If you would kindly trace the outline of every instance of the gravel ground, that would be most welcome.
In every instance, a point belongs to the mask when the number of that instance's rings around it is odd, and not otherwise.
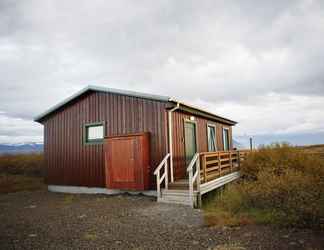
[[[161,204],[148,197],[120,195],[116,196],[92,195],[72,195],[51,193],[43,190],[31,192],[23,192],[0,195],[0,249],[163,249],[167,248],[172,249],[267,249],[324,249],[324,232],[301,231],[282,229],[277,229],[267,226],[249,226],[230,228],[209,228],[204,225],[202,211],[179,205]]]

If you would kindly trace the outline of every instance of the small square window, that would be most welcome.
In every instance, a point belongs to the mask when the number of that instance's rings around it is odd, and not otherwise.
[[[85,125],[85,142],[88,143],[99,143],[103,142],[104,136],[104,128],[102,123],[98,124],[98,123],[94,124],[89,124]]]

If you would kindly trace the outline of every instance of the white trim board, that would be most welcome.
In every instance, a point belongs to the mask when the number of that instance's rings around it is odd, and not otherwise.
[[[71,186],[54,185],[48,185],[48,191],[53,192],[63,193],[78,194],[105,194],[109,195],[124,194],[138,195],[141,194],[143,195],[157,197],[157,194],[155,190],[140,191],[122,190],[114,189],[110,189],[94,187]]]
[[[238,171],[233,173],[232,173],[216,179],[208,182],[206,183],[201,184],[200,188],[201,192],[201,194],[204,194],[217,188],[222,186],[239,178],[240,176],[240,172]]]

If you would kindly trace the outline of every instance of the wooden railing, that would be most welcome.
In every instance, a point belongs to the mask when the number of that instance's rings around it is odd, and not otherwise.
[[[228,151],[206,152],[200,153],[201,169],[200,174],[201,172],[201,183],[205,183],[230,173],[238,171],[240,167],[240,163],[244,161],[247,155],[250,151],[249,150],[235,151]]]
[[[225,175],[238,171],[240,167],[240,163],[244,161],[246,157],[251,151],[247,150],[242,150],[238,151],[226,151],[208,152],[196,153],[193,157],[187,168],[188,175],[189,179],[189,198],[191,202],[192,206],[194,206],[194,201],[195,197],[194,192],[194,188],[196,188],[198,200],[198,204],[201,203],[201,198],[200,189],[202,184],[209,182]],[[167,191],[169,182],[168,163],[170,158],[170,154],[168,153],[161,162],[154,172],[154,175],[156,175],[157,195],[158,199],[161,198],[161,187],[164,182],[164,187]]]
[[[238,150],[239,154],[239,163],[244,161],[247,157],[248,154],[252,152],[251,150]]]
[[[164,183],[165,189],[168,189],[168,160],[170,157],[170,155],[169,152],[161,162],[154,172],[154,175],[156,175],[157,194],[157,197],[160,198],[161,198],[161,186],[164,180]],[[163,167],[163,171],[164,169],[162,176],[160,171]]]
[[[187,170],[189,178],[189,198],[191,202],[191,205],[194,206],[194,185],[196,181],[197,190],[199,194],[200,182],[200,164],[199,153],[196,153],[193,157],[187,168]],[[194,168],[195,165],[195,170]]]

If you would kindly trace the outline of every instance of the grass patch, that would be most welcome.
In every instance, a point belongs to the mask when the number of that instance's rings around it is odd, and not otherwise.
[[[72,204],[75,199],[75,196],[73,195],[64,195],[63,202],[65,205],[69,205]]]
[[[241,245],[241,244],[233,242],[230,242],[230,243],[219,245],[212,249],[215,250],[242,250],[247,249]]]
[[[44,185],[43,178],[39,177],[26,176],[22,175],[2,174],[0,174],[0,193],[9,193],[21,191],[27,191],[38,190],[44,188]]]
[[[21,191],[25,191],[38,190],[44,188],[44,184],[43,173],[44,165],[43,154],[37,153],[27,154],[3,155],[0,155],[0,193],[8,193]]]
[[[89,240],[95,240],[99,237],[94,233],[85,233],[84,235],[84,239]]]
[[[4,173],[17,175],[38,176],[40,177],[43,176],[44,165],[44,161],[43,154],[39,153],[34,153],[30,154],[18,154],[10,155],[12,154],[4,155],[0,155],[0,173]]]
[[[238,183],[230,185],[222,191],[212,193],[204,199],[205,222],[209,225],[226,225],[233,226],[252,223],[263,224],[274,224],[284,226],[324,228],[324,161],[315,155],[306,153],[302,150],[285,144],[276,144],[268,147],[264,147],[248,156],[247,160],[242,164],[242,172],[243,176],[242,180]]]
[[[212,191],[206,195],[203,199],[203,203],[204,217],[205,223],[209,226],[237,226],[250,224],[254,224],[255,222],[251,213],[244,208],[244,213],[241,206],[242,202],[242,196],[236,191],[228,189],[233,189],[232,186],[226,186],[221,189]]]

